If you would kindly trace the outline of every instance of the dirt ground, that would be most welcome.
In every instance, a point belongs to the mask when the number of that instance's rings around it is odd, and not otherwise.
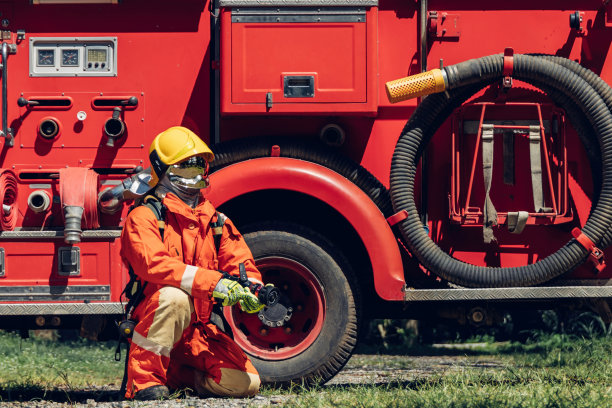
[[[384,356],[354,355],[343,370],[323,387],[341,387],[361,384],[380,385],[395,381],[415,381],[436,374],[473,367],[492,369],[500,368],[501,364],[490,357],[480,358],[461,356]],[[176,400],[148,402],[137,402],[117,401],[118,387],[100,387],[80,390],[54,390],[42,395],[15,395],[10,397],[16,401],[0,402],[0,407],[30,407],[34,408],[47,407],[93,407],[100,408],[153,407],[169,408],[190,407],[212,408],[221,406],[230,408],[276,406],[281,405],[294,397],[286,392],[272,395],[258,396],[249,399],[187,398]]]

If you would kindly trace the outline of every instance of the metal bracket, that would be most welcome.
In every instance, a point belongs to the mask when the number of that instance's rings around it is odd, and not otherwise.
[[[272,94],[271,92],[267,92],[266,97],[266,107],[267,109],[271,109],[273,106],[273,101]]]
[[[584,30],[582,26],[582,25],[584,18],[584,12],[576,11],[575,12],[570,14],[569,18],[569,22],[570,28],[575,29],[578,33],[582,33]]]
[[[429,11],[428,18],[428,29],[431,37],[439,40],[447,38],[451,38],[455,39],[459,38],[461,33],[459,15],[457,14],[449,14],[445,12]]]
[[[0,277],[4,277],[5,275],[5,252],[4,248],[0,248]]]

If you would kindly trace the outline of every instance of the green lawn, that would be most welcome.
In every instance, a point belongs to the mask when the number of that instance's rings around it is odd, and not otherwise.
[[[15,333],[0,332],[0,388],[4,390],[8,388],[29,387],[51,388],[61,386],[70,389],[76,389],[96,385],[120,384],[123,372],[123,361],[118,362],[114,360],[115,343],[109,342],[94,342],[83,340],[60,342],[31,337],[27,339],[22,339]],[[125,345],[121,351],[123,358]]]
[[[516,407],[593,407],[600,408],[612,406],[612,336],[586,339],[557,334],[544,336],[527,344],[513,343],[489,344],[469,349],[418,347],[407,349],[404,356],[374,355],[357,355],[348,363],[347,369],[380,368],[390,372],[410,371],[420,364],[425,368],[429,361],[416,356],[448,356],[454,363],[425,375],[398,375],[383,384],[333,385],[307,389],[297,386],[283,391],[264,387],[261,394],[264,400],[245,400],[245,404],[256,406],[271,404],[292,407],[489,407],[493,406]],[[16,334],[0,332],[0,395],[3,400],[23,400],[23,394],[49,396],[54,388],[69,393],[93,387],[110,386],[113,390],[118,388],[123,370],[123,362],[114,361],[114,344],[79,341],[65,343],[33,338],[22,340]],[[110,393],[100,397],[108,401]]]

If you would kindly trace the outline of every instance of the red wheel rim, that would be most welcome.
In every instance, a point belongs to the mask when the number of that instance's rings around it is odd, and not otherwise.
[[[291,300],[293,307],[293,313],[291,319],[284,327],[272,328],[263,325],[256,314],[248,314],[241,311],[239,307],[225,308],[225,316],[232,329],[235,341],[245,352],[256,357],[267,360],[280,360],[293,357],[301,353],[311,346],[321,332],[325,316],[325,300],[320,282],[307,267],[296,261],[281,257],[267,257],[256,261],[258,268],[262,274],[265,283],[271,283],[280,288]]]

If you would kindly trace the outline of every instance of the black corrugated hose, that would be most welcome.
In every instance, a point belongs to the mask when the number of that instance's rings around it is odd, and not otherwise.
[[[448,81],[447,92],[428,96],[418,107],[403,130],[394,152],[391,170],[391,199],[396,212],[407,210],[408,218],[397,225],[411,250],[425,267],[443,278],[460,285],[470,287],[503,287],[536,285],[545,282],[571,270],[584,262],[589,253],[573,238],[556,252],[530,265],[508,268],[475,266],[455,259],[440,249],[429,237],[420,221],[414,197],[414,180],[418,163],[423,150],[438,128],[452,112],[478,90],[503,79],[503,55],[494,55],[471,60],[444,68]],[[589,157],[596,157],[601,166],[594,165],[594,180],[600,180],[599,194],[582,232],[586,235],[600,248],[607,246],[612,239],[610,228],[612,221],[612,116],[610,105],[612,92],[607,84],[593,73],[573,62],[560,57],[514,54],[513,77],[536,86],[548,94],[555,103],[564,109],[580,136]]]

